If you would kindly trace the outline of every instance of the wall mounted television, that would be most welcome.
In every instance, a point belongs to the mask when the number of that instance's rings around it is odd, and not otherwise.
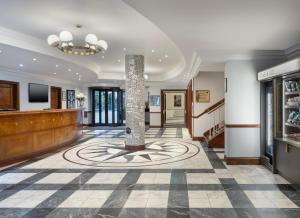
[[[33,83],[29,83],[28,89],[29,91],[29,102],[48,102],[48,85],[38,84]]]

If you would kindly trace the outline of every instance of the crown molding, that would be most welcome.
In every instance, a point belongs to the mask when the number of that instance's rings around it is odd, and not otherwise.
[[[292,58],[298,56],[300,56],[300,43],[299,43],[297,44],[296,44],[285,50],[285,53],[288,58]]]

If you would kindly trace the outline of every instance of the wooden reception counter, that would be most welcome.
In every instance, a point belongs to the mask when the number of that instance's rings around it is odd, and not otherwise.
[[[81,135],[80,124],[81,114],[81,110],[73,109],[68,109],[64,110],[55,110],[35,111],[13,112],[0,112],[0,165],[4,165],[27,159],[53,150],[71,143],[78,139]]]

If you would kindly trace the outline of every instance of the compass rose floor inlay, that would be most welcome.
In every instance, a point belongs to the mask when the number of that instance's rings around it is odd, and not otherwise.
[[[136,167],[158,165],[185,160],[191,158],[200,152],[200,147],[184,141],[174,140],[166,140],[162,139],[158,140],[146,140],[146,149],[142,151],[133,151],[125,150],[124,140],[107,140],[103,141],[96,138],[66,151],[63,155],[65,160],[77,164],[98,167]]]

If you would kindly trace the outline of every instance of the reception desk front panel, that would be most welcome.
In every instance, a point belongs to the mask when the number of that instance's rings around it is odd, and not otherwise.
[[[36,156],[50,151],[71,143],[78,139],[81,135],[80,125],[81,115],[81,110],[71,110],[59,110],[39,111],[17,112],[4,112],[0,113],[0,165],[4,165]]]

